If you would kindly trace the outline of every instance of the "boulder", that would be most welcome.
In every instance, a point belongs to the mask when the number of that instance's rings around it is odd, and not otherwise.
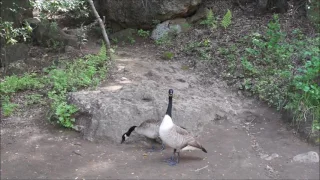
[[[121,87],[118,86],[101,88],[95,91],[83,91],[70,93],[68,96],[68,102],[76,105],[80,109],[76,118],[76,126],[83,134],[85,139],[93,141],[96,140],[106,139],[116,143],[120,143],[122,134],[126,132],[132,125],[138,125],[142,122],[148,119],[153,119],[162,120],[168,104],[168,91],[167,87],[158,86],[155,81],[146,80],[137,85],[132,85]],[[208,98],[198,96],[194,94],[185,94],[178,88],[176,88],[173,101],[173,117],[176,124],[185,127],[193,133],[200,133],[205,125],[205,124],[210,122],[217,112],[223,111],[220,106],[210,102]]]
[[[201,3],[201,0],[147,0],[135,1],[131,0],[127,1],[111,0],[96,0],[95,3],[96,7],[99,7],[98,10],[101,15],[106,17],[106,20],[112,25],[117,24],[124,28],[152,28],[154,24],[154,21],[162,22],[170,19],[182,17],[186,17],[193,14]]]
[[[169,34],[176,34],[187,31],[189,28],[190,27],[185,18],[180,18],[179,19],[169,20],[157,25],[155,29],[152,32],[151,38],[154,40],[157,40]]]

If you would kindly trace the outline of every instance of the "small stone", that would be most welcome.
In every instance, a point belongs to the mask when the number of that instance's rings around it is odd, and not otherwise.
[[[122,81],[124,81],[129,80],[125,77],[122,77],[121,80]]]
[[[79,150],[74,150],[73,153],[78,155],[82,156],[82,155]]]
[[[265,160],[269,161],[275,158],[279,157],[280,156],[276,153],[274,153],[269,156],[264,158]]]
[[[315,163],[319,162],[319,157],[318,153],[313,151],[310,151],[306,153],[299,154],[293,157],[293,161],[297,162],[308,163]]]

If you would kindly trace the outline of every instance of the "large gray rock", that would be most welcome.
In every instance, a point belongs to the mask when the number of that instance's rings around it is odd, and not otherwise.
[[[297,162],[308,163],[318,163],[319,161],[319,156],[317,152],[311,151],[310,152],[299,154],[294,157],[293,156],[293,161]]]
[[[77,126],[82,127],[81,131],[83,132],[85,139],[91,140],[106,139],[119,143],[121,139],[122,134],[126,132],[131,125],[137,125],[148,119],[155,119],[162,120],[166,110],[168,102],[168,90],[162,87],[158,87],[154,81],[143,81],[138,85],[133,85],[121,87],[109,87],[105,89],[101,89],[96,91],[90,91],[74,92],[69,95],[69,103],[72,103],[76,105],[80,108],[76,121]],[[175,90],[173,104],[173,117],[175,123],[186,128],[195,134],[201,132],[204,125],[212,120],[218,112],[222,111],[220,107],[213,103],[207,98],[199,97],[195,94],[189,95],[188,96],[183,94],[177,89]]]
[[[95,0],[96,7],[99,7],[98,12],[99,10],[100,14],[105,16],[107,21],[114,25],[115,23],[125,28],[149,28],[153,25],[155,20],[162,22],[169,19],[180,17],[185,17],[195,12],[202,0],[143,0],[139,1],[131,0],[122,1],[116,0]]]

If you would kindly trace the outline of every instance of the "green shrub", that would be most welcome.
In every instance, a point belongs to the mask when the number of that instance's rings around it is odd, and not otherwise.
[[[40,104],[44,105],[45,102],[42,100],[44,98],[43,95],[36,93],[28,95],[24,98],[26,98],[25,105],[37,104],[41,103]]]
[[[129,42],[129,43],[134,44],[135,43],[135,39],[133,37],[129,36],[127,38]]]
[[[48,78],[52,88],[48,93],[48,96],[51,101],[51,105],[52,115],[56,116],[58,120],[57,122],[63,126],[68,128],[73,127],[74,118],[71,117],[73,113],[77,112],[76,106],[67,104],[66,100],[67,92],[74,91],[84,87],[95,86],[106,76],[107,69],[106,62],[107,59],[104,45],[102,45],[99,55],[88,55],[83,59],[79,59],[70,63],[66,63],[66,69],[54,69],[49,72]]]
[[[68,104],[66,100],[67,94],[69,92],[75,91],[81,88],[92,86],[96,86],[106,76],[107,70],[107,63],[108,58],[106,55],[106,50],[104,45],[103,45],[98,55],[88,55],[83,58],[77,59],[71,62],[62,62],[64,69],[58,69],[55,67],[47,68],[45,71],[46,75],[40,78],[35,74],[26,74],[21,77],[15,75],[4,78],[0,85],[0,90],[2,102],[2,109],[5,116],[9,116],[15,109],[18,105],[11,103],[10,99],[14,94],[16,92],[29,89],[31,90],[44,89],[46,86],[47,96],[50,101],[50,111],[51,109],[50,117],[56,117],[58,123],[64,127],[71,128],[73,127],[74,119],[72,116],[78,110],[76,106]],[[33,94],[26,97],[27,104],[41,103],[43,97],[38,94]]]
[[[18,106],[19,105],[10,102],[10,97],[7,95],[1,95],[1,105],[2,111],[4,116],[10,116]]]
[[[28,38],[30,38],[30,34],[32,31],[32,29],[30,25],[26,22],[25,22],[23,27],[15,28],[13,26],[13,22],[3,21],[2,20],[1,16],[0,18],[0,29],[1,29],[0,33],[0,37],[4,39],[5,43],[5,45],[11,45],[15,44],[20,41],[23,42],[27,41]]]
[[[172,52],[167,51],[163,53],[163,58],[167,60],[169,60],[173,58],[174,57],[174,53]]]
[[[156,44],[159,45],[163,45],[170,46],[172,43],[172,35],[171,37],[169,33],[167,33],[165,34],[160,38],[155,41]]]
[[[60,14],[58,13],[63,13],[73,18],[88,17],[89,15],[89,10],[88,5],[86,0],[48,0],[42,1],[34,0],[30,0],[31,5],[36,9],[39,10],[42,15],[46,20],[48,16],[49,17],[51,18],[55,15]]]
[[[146,31],[142,29],[139,29],[138,31],[138,35],[141,37],[145,38],[149,37],[150,33],[150,31]]]
[[[320,89],[319,85],[320,73],[320,69],[319,46],[320,40],[319,36],[312,39],[306,37],[297,30],[293,31],[292,36],[296,36],[295,40],[288,41],[285,34],[281,32],[278,16],[274,15],[273,20],[270,21],[265,36],[255,33],[249,36],[241,63],[244,71],[244,80],[243,84],[247,90],[251,91],[259,96],[259,98],[280,109],[286,109],[294,113],[294,119],[297,123],[302,120],[313,119],[313,130],[319,130],[320,108]]]
[[[30,90],[38,88],[43,88],[44,86],[43,82],[42,82],[41,78],[36,77],[36,74],[30,74],[26,73],[24,76],[20,77],[16,76],[17,75],[8,76],[4,78],[3,82],[0,83],[0,93],[3,95],[12,95],[10,94],[23,90],[31,89]]]

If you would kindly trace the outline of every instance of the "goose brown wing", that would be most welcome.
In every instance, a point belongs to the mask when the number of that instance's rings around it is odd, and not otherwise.
[[[186,137],[190,136],[193,137],[191,135],[185,128],[175,125],[175,130],[178,134]]]
[[[207,153],[206,149],[200,144],[198,144],[200,143],[195,140],[192,141],[189,141],[187,144],[187,145],[200,149],[204,152]]]
[[[177,133],[183,136],[184,136],[185,143],[184,143],[183,147],[180,148],[182,149],[187,146],[189,145],[190,146],[200,149],[205,152],[207,153],[206,149],[202,147],[202,145],[198,142],[195,140],[194,136],[185,129],[182,128],[178,126],[175,126],[176,130]]]

